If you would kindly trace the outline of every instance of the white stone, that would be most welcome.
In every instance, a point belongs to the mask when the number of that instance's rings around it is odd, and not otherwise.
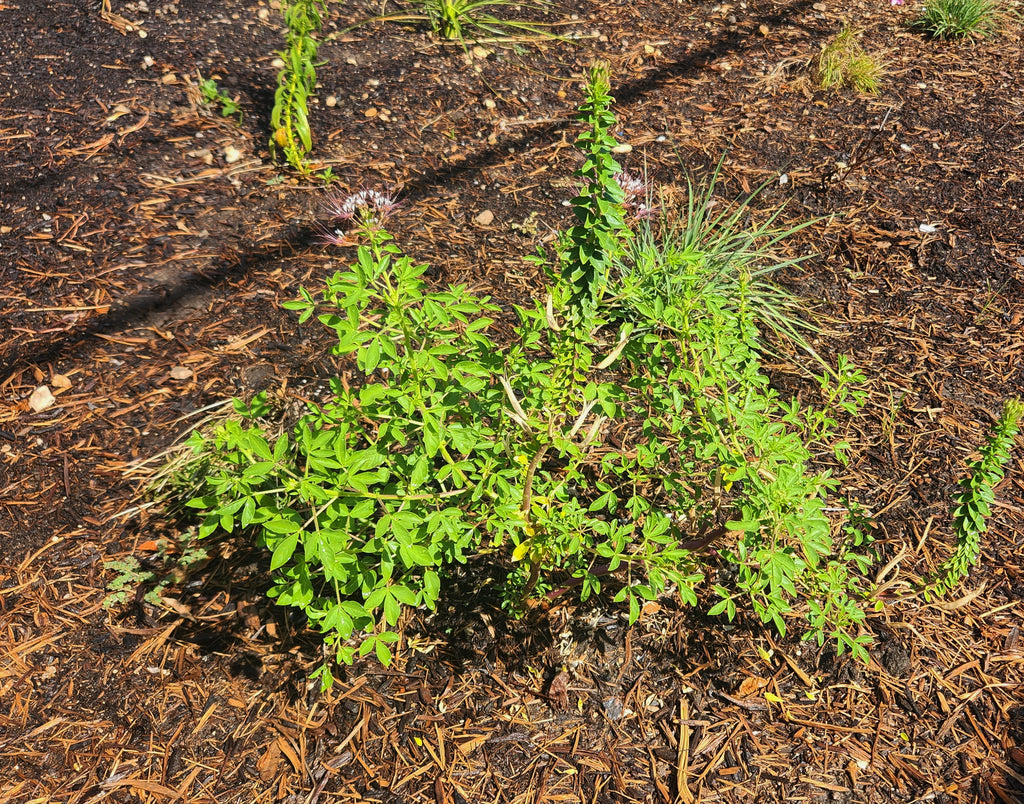
[[[36,388],[29,397],[29,406],[33,412],[38,413],[43,411],[52,406],[55,402],[55,398],[47,385],[41,385]]]

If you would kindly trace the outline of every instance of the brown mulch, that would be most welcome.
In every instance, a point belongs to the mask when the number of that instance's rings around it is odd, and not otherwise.
[[[581,76],[595,56],[610,61],[627,166],[677,193],[707,176],[724,153],[720,190],[726,197],[767,185],[755,206],[793,223],[821,216],[791,244],[809,258],[781,281],[818,302],[827,327],[814,346],[824,355],[849,354],[872,380],[870,404],[847,427],[853,460],[838,470],[845,492],[873,512],[882,558],[876,571],[886,605],[868,621],[875,638],[870,667],[762,629],[747,615],[730,626],[663,598],[631,629],[616,606],[566,601],[511,622],[488,596],[490,566],[472,565],[457,574],[437,615],[411,618],[395,664],[346,667],[328,694],[306,681],[321,652],[298,618],[265,600],[265,561],[243,543],[215,544],[207,561],[169,583],[158,606],[142,595],[106,609],[111,562],[131,556],[156,567],[155,541],[180,526],[155,508],[141,508],[132,468],[160,454],[220,401],[265,388],[306,399],[336,370],[325,338],[280,308],[303,285],[314,288],[348,254],[330,253],[314,238],[321,189],[268,160],[266,141],[281,31],[279,8],[238,0],[92,4],[0,0],[0,391],[0,800],[15,802],[647,802],[858,801],[1014,802],[1024,800],[1024,577],[1024,450],[1017,448],[998,496],[980,563],[956,600],[899,599],[950,553],[950,504],[955,485],[1006,396],[1024,394],[1024,146],[1024,59],[1019,21],[991,41],[937,44],[906,28],[917,10],[881,2],[704,4],[648,0],[576,4],[553,18],[568,40],[464,50],[397,23],[345,27],[380,8],[332,4],[313,118],[316,155],[346,189],[398,186],[404,204],[393,233],[437,283],[466,282],[509,310],[543,288],[537,269],[521,258],[567,220]],[[864,44],[885,54],[886,74],[878,97],[819,91],[808,80],[807,63],[845,21],[865,29]],[[201,104],[197,70],[242,103],[241,125]],[[811,394],[795,356],[770,367],[777,387]],[[42,384],[57,396],[54,405],[33,413],[28,398]]]

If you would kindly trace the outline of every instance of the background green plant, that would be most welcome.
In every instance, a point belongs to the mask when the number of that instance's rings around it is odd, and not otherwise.
[[[207,551],[195,543],[191,534],[186,532],[177,540],[161,539],[157,541],[157,552],[144,562],[132,555],[106,563],[106,569],[117,574],[106,586],[108,593],[103,602],[103,607],[108,609],[125,603],[140,593],[139,589],[146,588],[141,597],[148,603],[159,606],[164,591],[178,583],[199,564],[209,558]]]
[[[549,296],[518,312],[516,338],[504,347],[488,334],[495,306],[458,286],[432,291],[422,279],[425,268],[401,252],[368,204],[359,209],[357,260],[327,280],[325,290],[286,304],[305,322],[314,316],[334,334],[334,354],[354,362],[361,378],[357,389],[334,379],[330,402],[312,406],[291,430],[268,432],[266,398],[236,407],[240,414],[188,439],[193,454],[181,485],[200,518],[199,537],[243,529],[268,550],[275,579],[270,595],[280,603],[301,608],[340,662],[371,653],[388,663],[405,608],[437,606],[447,568],[479,553],[508,563],[504,605],[517,613],[528,598],[578,587],[583,600],[609,589],[635,622],[644,603],[673,588],[686,604],[697,605],[706,577],[717,600],[708,613],[734,618],[745,600],[760,619],[786,632],[786,621],[802,614],[807,634],[865,658],[860,574],[866,561],[846,535],[835,539],[824,501],[836,485],[826,472],[813,473],[810,443],[835,444],[836,419],[795,402],[782,404],[759,365],[760,326],[796,333],[795,300],[768,290],[760,264],[784,233],[762,227],[749,236],[738,235],[740,217],[711,217],[709,196],[690,199],[688,223],[659,238],[643,220],[635,237],[626,225],[615,160],[607,72],[600,64],[592,70],[582,111],[580,190],[573,203],[577,223],[557,241],[554,255],[537,254],[552,280]],[[825,403],[856,412],[862,378],[848,362],[819,379]]]
[[[513,0],[420,0],[413,4],[421,9],[420,13],[398,12],[377,17],[373,20],[404,21],[426,21],[434,33],[443,39],[462,42],[483,36],[491,38],[503,39],[515,34],[524,34],[532,36],[552,36],[547,27],[541,23],[503,18],[491,13],[490,9],[509,7],[517,10],[524,9],[534,12],[545,12],[551,9],[551,4],[545,0],[530,0],[526,3]]]
[[[953,527],[956,538],[955,551],[939,570],[937,576],[925,590],[925,596],[946,594],[956,588],[976,564],[980,553],[982,535],[987,529],[996,487],[1003,478],[1024,410],[1024,401],[1011,399],[1005,402],[999,418],[981,450],[981,457],[969,465],[969,474],[959,483],[961,490],[955,500],[953,512]]]
[[[213,78],[203,79],[200,74],[199,89],[205,104],[219,106],[222,117],[232,117],[237,115],[239,124],[242,119],[242,112],[237,102],[220,89]]]
[[[865,51],[859,40],[863,32],[845,25],[823,48],[817,59],[816,70],[818,82],[823,89],[850,87],[859,92],[874,94],[878,92],[882,66],[875,57]]]
[[[308,117],[308,99],[315,92],[318,43],[313,34],[321,29],[327,10],[326,0],[282,0],[282,8],[287,29],[285,50],[278,53],[284,64],[278,76],[278,85],[271,117],[272,134],[269,145],[272,157],[277,158],[279,150],[294,168],[304,174],[309,171],[306,156],[313,149]]]
[[[998,0],[926,0],[922,15],[915,24],[926,31],[932,36],[939,39],[970,38],[985,38],[998,30],[1001,12]]]

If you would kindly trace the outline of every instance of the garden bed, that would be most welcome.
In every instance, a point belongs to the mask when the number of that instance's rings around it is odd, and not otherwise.
[[[182,526],[138,497],[139,471],[225,400],[267,390],[302,404],[340,370],[327,338],[281,307],[304,286],[315,290],[352,256],[317,239],[324,183],[269,160],[268,139],[282,29],[279,9],[262,3],[113,3],[111,9],[20,1],[3,7],[0,131],[0,296],[3,300],[0,434],[0,788],[10,801],[790,801],[1018,801],[1024,794],[1021,619],[1024,486],[1020,449],[1009,459],[978,566],[957,593],[931,603],[909,593],[953,551],[952,495],[1007,397],[1022,394],[1024,62],[1019,20],[989,40],[941,42],[908,27],[920,9],[879,3],[586,3],[547,18],[566,39],[461,45],[441,42],[413,23],[353,24],[375,10],[329,7],[310,117],[316,173],[329,167],[340,191],[396,187],[402,206],[388,226],[405,253],[430,264],[429,284],[463,283],[500,306],[493,337],[511,337],[514,304],[530,306],[548,290],[542,270],[522,258],[570,223],[582,83],[595,58],[609,63],[624,166],[683,199],[688,179],[703,187],[724,155],[718,190],[723,199],[759,192],[754,209],[791,226],[820,217],[786,244],[802,261],[777,279],[815,305],[824,328],[812,346],[827,361],[849,354],[869,379],[867,406],[839,426],[852,447],[848,466],[834,465],[842,491],[871,512],[880,559],[871,573],[883,605],[869,615],[870,665],[769,630],[742,609],[733,624],[662,596],[630,628],[622,605],[562,595],[509,620],[492,597],[501,562],[476,559],[450,579],[436,614],[409,616],[392,666],[359,659],[326,694],[307,677],[323,660],[320,643],[296,615],[267,601],[267,555],[240,542],[222,544],[165,586],[156,606],[140,592],[105,608],[117,566],[156,567],[158,539],[174,537]],[[845,23],[864,30],[861,42],[885,63],[877,96],[819,89],[810,63]],[[765,362],[775,389],[812,396],[804,355],[782,348]],[[203,101],[199,74],[240,104],[241,122]]]

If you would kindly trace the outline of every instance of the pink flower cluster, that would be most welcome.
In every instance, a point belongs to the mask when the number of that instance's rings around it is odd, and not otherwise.
[[[658,212],[657,206],[650,206],[648,202],[652,194],[650,185],[642,179],[624,171],[620,171],[613,177],[622,189],[625,196],[623,207],[638,219],[653,218]]]
[[[391,192],[382,192],[370,189],[365,189],[353,194],[330,193],[325,197],[323,205],[324,211],[336,222],[348,221],[358,217],[360,224],[379,224],[392,215],[399,205]],[[343,247],[356,245],[357,241],[353,239],[342,229],[320,224],[318,227],[321,240],[330,244]]]

